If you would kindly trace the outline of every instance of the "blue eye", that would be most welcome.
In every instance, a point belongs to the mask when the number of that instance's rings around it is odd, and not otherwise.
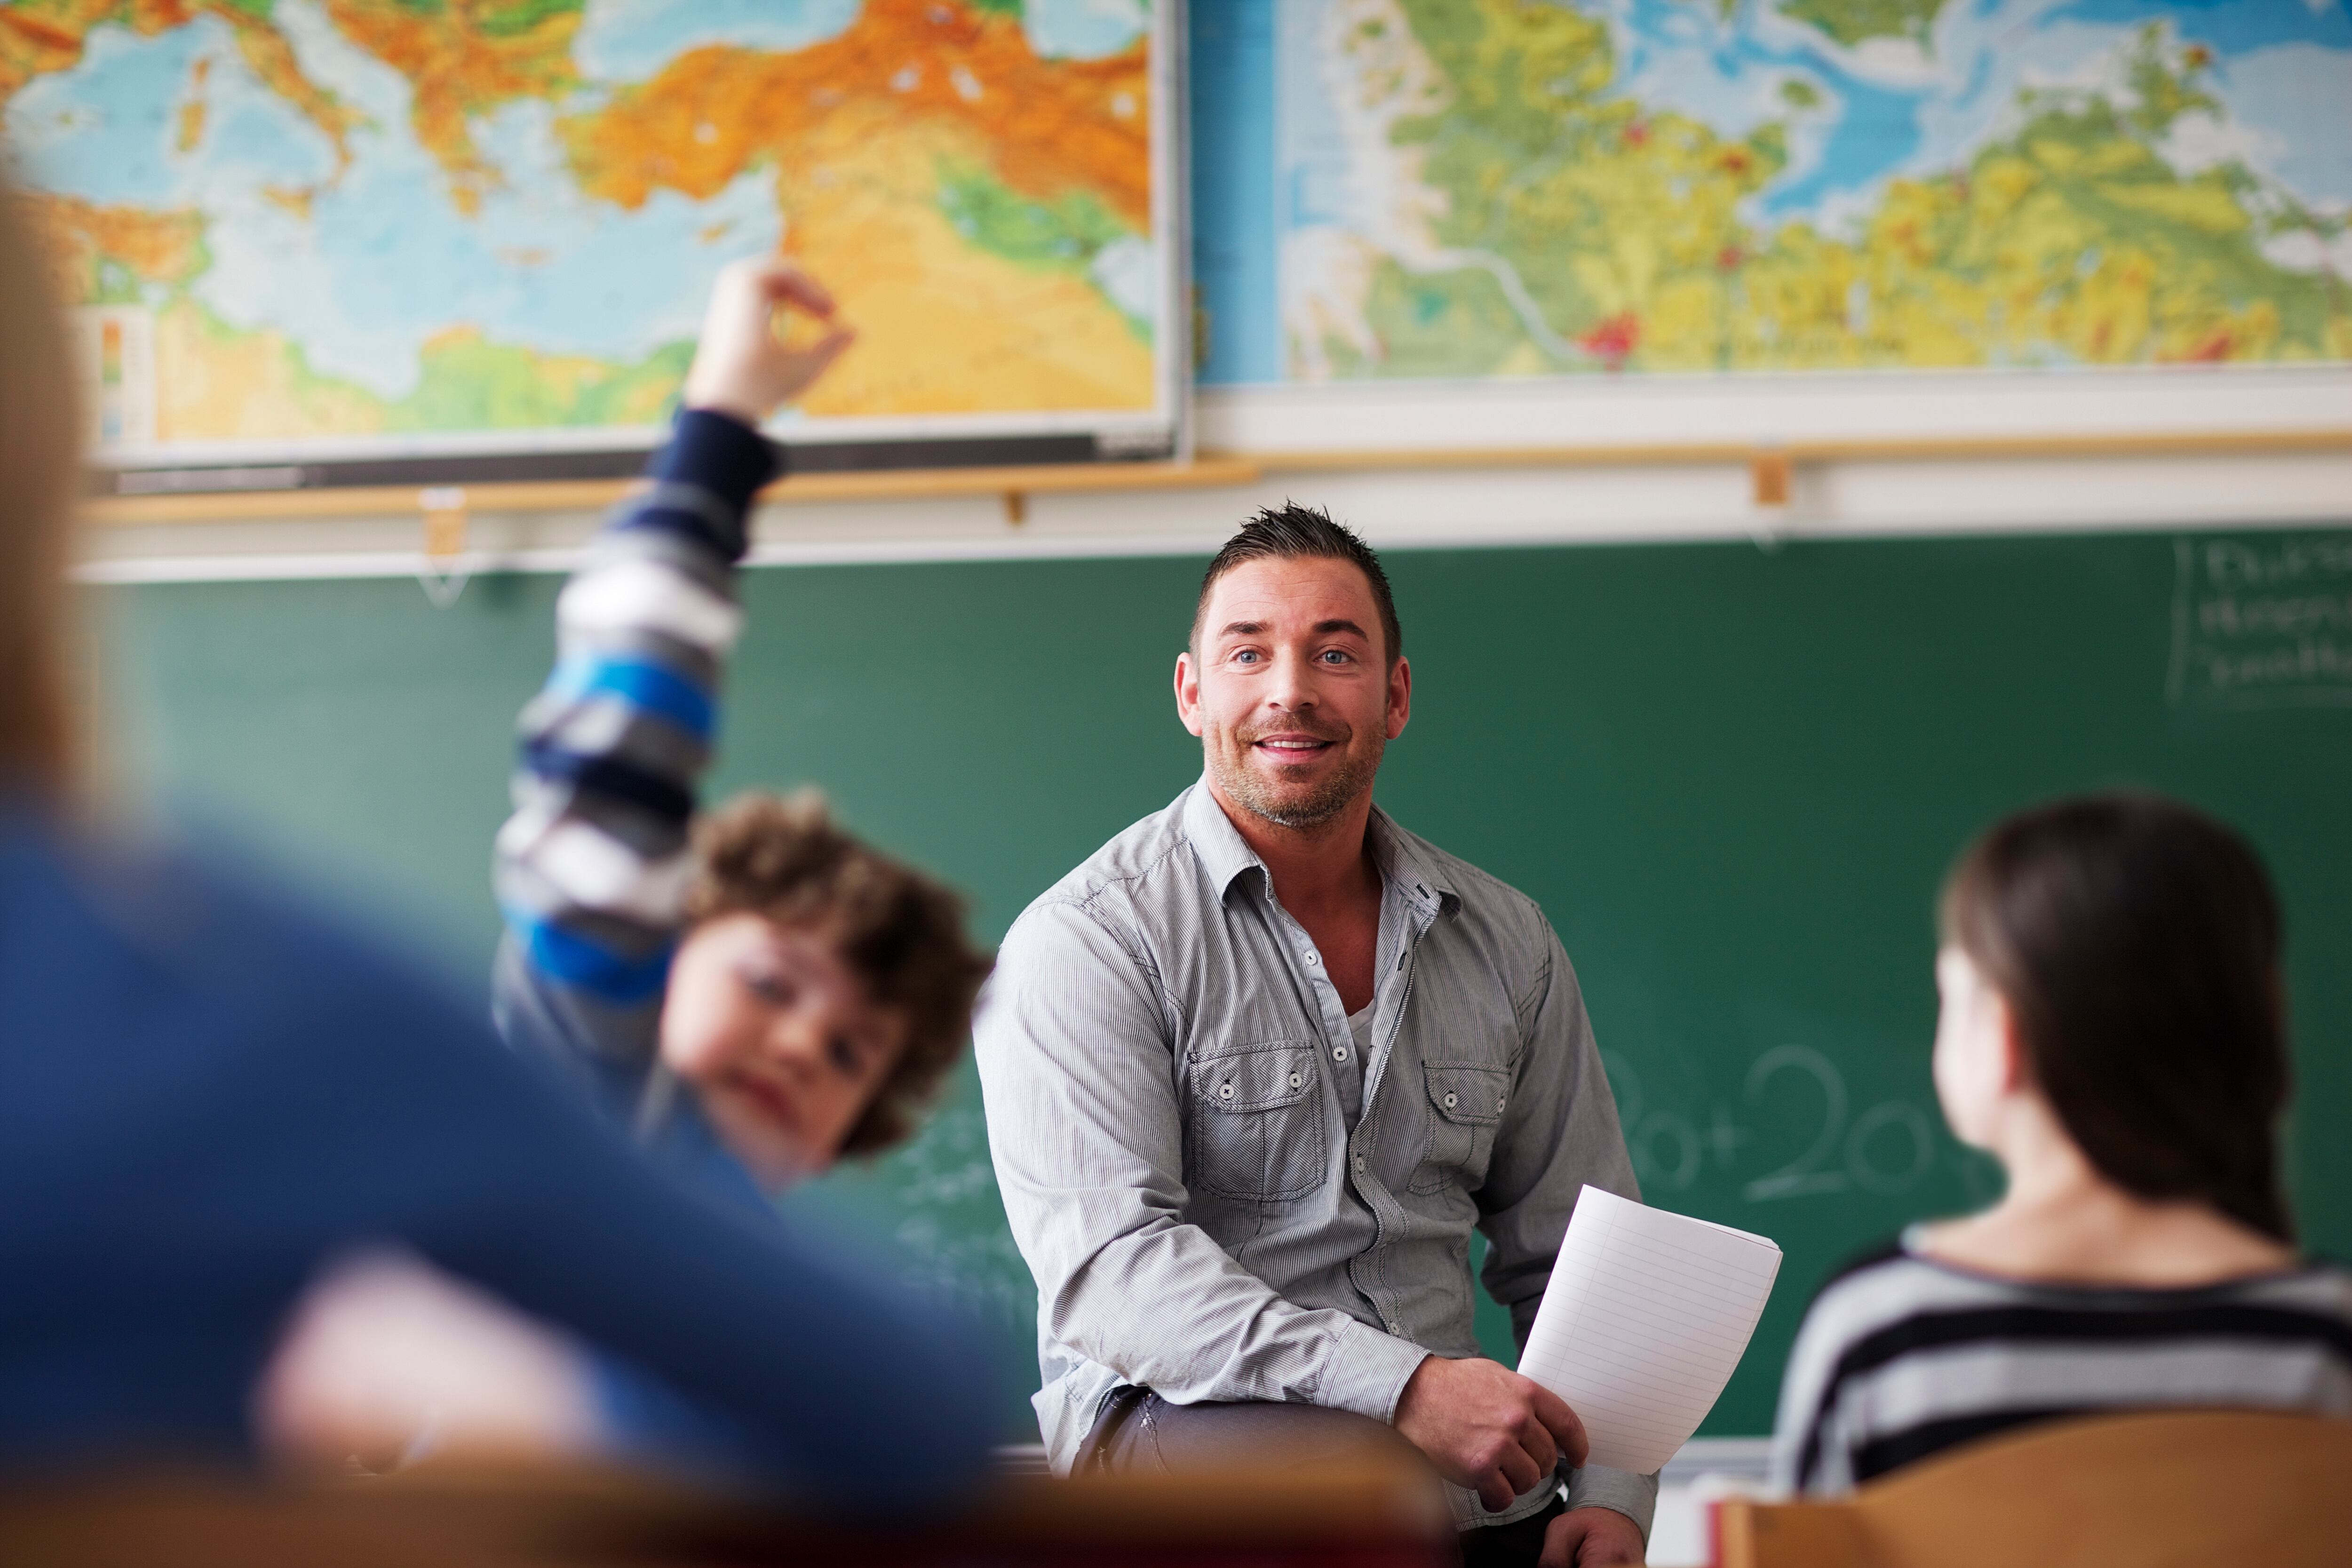
[[[1233,657],[1235,663],[1255,661],[1258,657],[1255,650],[1244,649],[1236,652]]]

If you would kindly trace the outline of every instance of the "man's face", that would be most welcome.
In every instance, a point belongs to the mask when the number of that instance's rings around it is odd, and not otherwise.
[[[1225,803],[1282,826],[1311,829],[1331,820],[1370,788],[1387,742],[1402,733],[1409,712],[1410,672],[1404,660],[1389,661],[1370,585],[1361,570],[1348,561],[1314,559],[1247,561],[1216,581],[1197,628],[1195,646],[1178,659],[1175,683],[1180,712],[1188,730],[1201,737],[1211,779]]]
[[[779,1188],[829,1166],[905,1048],[908,1024],[899,1010],[878,1006],[833,941],[813,930],[779,924],[753,912],[736,912],[702,921],[686,937],[674,961],[660,1024],[660,1053],[664,1064],[693,1088],[717,1135],[766,1188]]]

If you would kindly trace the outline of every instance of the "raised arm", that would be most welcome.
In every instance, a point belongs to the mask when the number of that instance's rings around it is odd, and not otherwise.
[[[1006,936],[974,1037],[994,1163],[1013,1236],[1036,1280],[1051,1334],[1130,1381],[1173,1401],[1292,1401],[1334,1406],[1385,1421],[1424,1352],[1333,1310],[1306,1310],[1279,1296],[1182,1216],[1186,1198],[1169,1036],[1154,974],[1083,906],[1048,900],[1027,911]]]
[[[732,571],[746,548],[746,515],[754,495],[776,472],[777,456],[755,427],[775,406],[803,391],[850,342],[839,328],[808,349],[787,348],[773,331],[774,312],[788,306],[829,317],[831,300],[788,263],[737,262],[719,276],[672,440],[650,463],[650,483],[622,501],[558,602],[558,661],[544,689],[523,709],[513,813],[496,839],[495,885],[509,934],[499,959],[495,1007],[502,1033],[518,1047],[542,1050],[625,1086],[649,1062],[688,873],[687,843],[698,784],[711,758],[723,665],[740,626]]]

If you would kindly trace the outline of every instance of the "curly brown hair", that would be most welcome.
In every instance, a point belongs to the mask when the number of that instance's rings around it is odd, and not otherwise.
[[[969,1039],[972,1008],[994,960],[969,942],[964,931],[964,900],[948,887],[866,845],[836,826],[823,795],[809,789],[786,797],[758,791],[739,796],[698,822],[694,834],[695,869],[685,904],[689,925],[740,911],[754,913],[782,926],[815,931],[833,941],[877,1004],[902,1011],[908,1024],[905,1048],[843,1143],[842,1155],[874,1155],[907,1141]]]

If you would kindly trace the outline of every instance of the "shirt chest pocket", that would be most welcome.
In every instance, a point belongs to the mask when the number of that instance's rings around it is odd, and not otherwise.
[[[1481,1184],[1492,1154],[1495,1139],[1508,1101],[1510,1073],[1508,1068],[1484,1064],[1429,1062],[1423,1067],[1430,1132],[1423,1156],[1409,1185],[1412,1192],[1429,1195],[1456,1186],[1473,1191]]]
[[[1308,1040],[1281,1040],[1231,1047],[1213,1056],[1195,1054],[1186,1063],[1189,1123],[1185,1177],[1189,1186],[1230,1198],[1262,1200],[1299,1198],[1321,1186],[1327,1179],[1323,1107],[1317,1088],[1316,1046]]]

